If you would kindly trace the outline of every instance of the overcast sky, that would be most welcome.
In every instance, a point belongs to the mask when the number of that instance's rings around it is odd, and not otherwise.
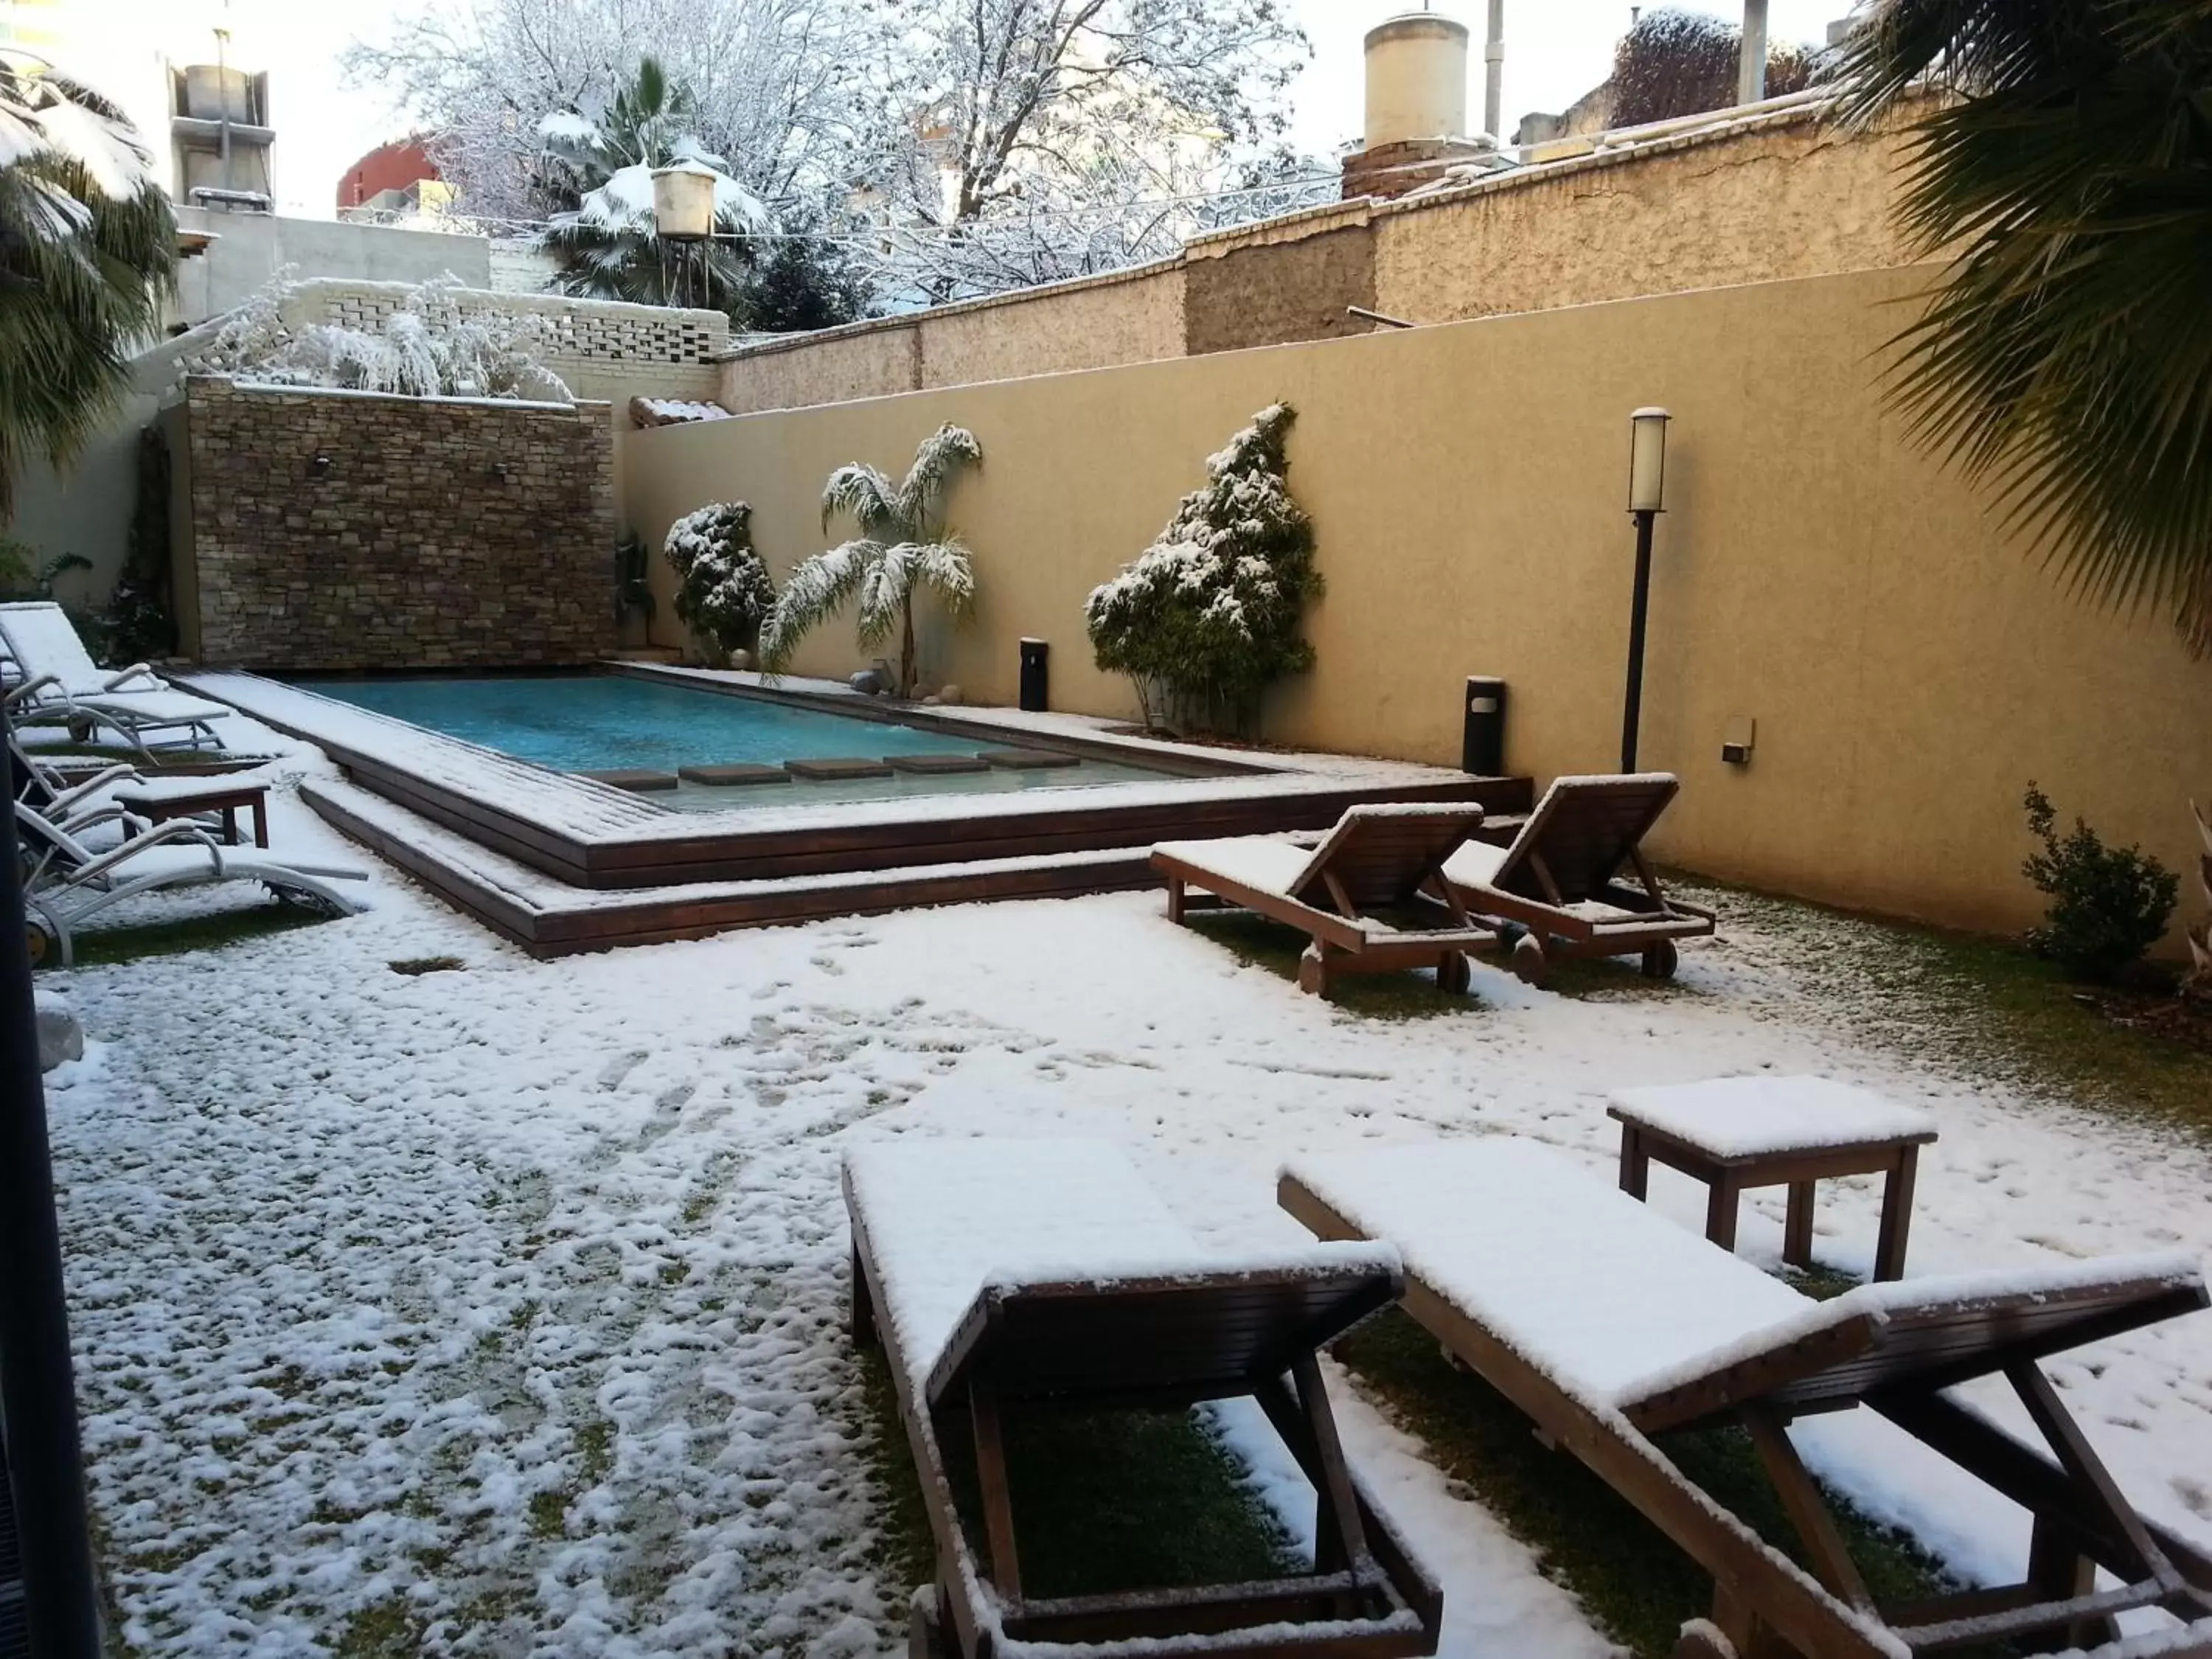
[[[344,85],[335,59],[349,39],[386,34],[392,16],[427,0],[79,0],[83,9],[100,15],[107,39],[161,37],[173,52],[227,16],[246,65],[271,71],[276,190],[285,210],[329,216],[337,179],[355,157],[406,126],[381,91]],[[1561,109],[1607,74],[1613,42],[1631,21],[1626,0],[1506,0],[1504,124],[1509,131],[1527,111]],[[1361,40],[1376,21],[1419,6],[1406,0],[1291,0],[1292,8],[1315,46],[1315,58],[1291,90],[1295,139],[1304,148],[1326,155],[1359,133],[1362,119]],[[1777,40],[1819,40],[1829,19],[1847,11],[1850,0],[1771,0],[1771,28]],[[1435,9],[1468,23],[1476,37],[1471,63],[1470,120],[1480,121],[1481,43],[1486,0],[1437,0]],[[1729,0],[1675,0],[1687,9],[1737,15]]]

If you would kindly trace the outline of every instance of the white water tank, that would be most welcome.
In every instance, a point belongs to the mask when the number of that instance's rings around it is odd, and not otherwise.
[[[1392,17],[1368,32],[1364,40],[1366,101],[1364,148],[1368,150],[1406,142],[1460,139],[1466,136],[1469,32],[1464,25],[1447,17],[1425,12]]]

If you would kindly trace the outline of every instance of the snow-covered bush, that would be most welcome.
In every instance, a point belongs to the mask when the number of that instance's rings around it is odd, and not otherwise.
[[[1263,410],[1207,463],[1209,483],[1184,498],[1176,516],[1151,549],[1087,599],[1086,623],[1099,667],[1133,678],[1149,725],[1162,718],[1203,730],[1245,730],[1255,718],[1261,692],[1277,678],[1310,668],[1314,653],[1301,632],[1302,612],[1323,584],[1315,567],[1312,523],[1288,492],[1285,446],[1296,411],[1279,403]]]
[[[663,554],[680,580],[674,605],[677,615],[719,659],[754,645],[761,623],[775,603],[775,592],[763,561],[751,544],[749,503],[737,501],[707,505],[678,520],[669,529]]]
[[[298,287],[288,267],[223,319],[206,349],[190,359],[194,372],[227,374],[249,383],[349,389],[413,396],[459,396],[568,401],[571,391],[541,360],[556,342],[553,320],[544,313],[462,304],[463,284],[450,274],[409,289],[397,307],[369,326],[357,328],[329,322],[295,323],[287,312]]]

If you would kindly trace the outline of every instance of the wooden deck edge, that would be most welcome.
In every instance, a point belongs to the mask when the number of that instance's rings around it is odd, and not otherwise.
[[[873,881],[775,882],[769,891],[685,893],[678,887],[627,903],[597,894],[572,907],[532,902],[351,807],[337,793],[311,782],[301,785],[301,799],[334,827],[412,875],[459,909],[538,957],[712,936],[724,932],[959,903],[1079,896],[1147,887],[1153,880],[1146,848],[1129,848],[1123,855],[994,868],[957,864],[889,872]],[[407,810],[378,798],[386,812]]]

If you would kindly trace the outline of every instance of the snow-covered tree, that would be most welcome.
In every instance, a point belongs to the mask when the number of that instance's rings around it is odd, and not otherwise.
[[[544,166],[540,123],[560,112],[580,112],[595,120],[610,110],[644,57],[657,58],[687,90],[692,110],[686,125],[706,152],[729,158],[733,179],[761,201],[810,200],[845,176],[854,43],[870,10],[864,0],[416,0],[385,40],[351,46],[345,61],[355,78],[383,82],[434,138],[432,148],[444,177],[459,190],[463,210],[478,219],[538,221],[580,204]]]
[[[556,213],[538,241],[559,265],[554,286],[567,294],[665,306],[688,288],[696,304],[735,307],[755,258],[755,240],[773,230],[772,216],[756,197],[730,176],[725,159],[708,151],[696,132],[696,101],[686,84],[671,81],[657,60],[647,57],[599,117],[576,109],[555,112],[540,121],[541,173],[551,191],[575,200],[574,207]],[[660,239],[653,207],[653,171],[678,165],[712,179],[715,236],[701,248],[676,254]],[[687,284],[678,259],[690,263],[695,282]]]
[[[878,647],[897,629],[902,641],[896,695],[909,696],[917,681],[914,604],[917,592],[931,592],[956,619],[973,605],[974,580],[969,551],[945,524],[945,495],[955,474],[981,464],[981,445],[970,432],[947,423],[921,443],[909,472],[896,487],[877,468],[857,463],[836,469],[825,486],[822,508],[824,530],[840,514],[852,516],[861,535],[803,562],[794,570],[760,635],[763,665],[770,674],[783,672],[805,634],[857,598],[857,637],[863,650]]]
[[[552,320],[539,313],[461,301],[464,286],[451,274],[414,287],[395,309],[368,327],[297,320],[292,313],[298,286],[289,266],[224,319],[206,347],[189,359],[193,370],[266,384],[330,387],[415,396],[465,396],[568,401],[573,394],[542,360],[555,343]]]
[[[707,505],[679,519],[668,530],[663,554],[680,580],[674,606],[678,617],[720,657],[753,647],[762,623],[775,604],[775,592],[764,564],[751,542],[750,504],[737,501]]]
[[[1286,404],[1265,408],[1207,463],[1208,483],[1184,498],[1172,520],[1152,548],[1088,597],[1086,623],[1099,667],[1133,678],[1149,726],[1160,718],[1203,730],[1247,730],[1256,718],[1261,694],[1278,678],[1310,668],[1314,652],[1301,633],[1304,609],[1322,590],[1311,521],[1289,493],[1285,444],[1296,412]]]
[[[1286,125],[1281,94],[1309,49],[1278,0],[899,0],[881,9],[885,40],[870,94],[867,182],[883,195],[888,285],[902,298],[934,301],[1118,265],[1171,250],[1178,236],[1204,227],[1205,204],[1188,200],[1260,182],[1240,175],[1265,160]]]

